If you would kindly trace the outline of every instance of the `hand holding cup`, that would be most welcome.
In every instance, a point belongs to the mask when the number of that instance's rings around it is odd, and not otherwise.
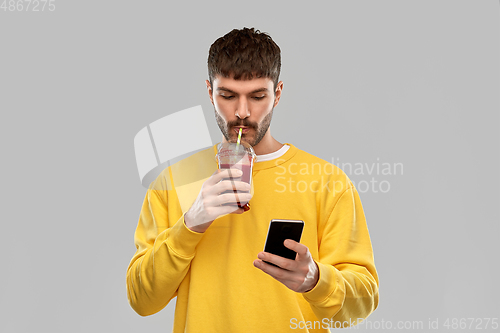
[[[251,187],[249,183],[240,180],[243,172],[237,169],[218,169],[203,185],[195,201],[184,217],[186,226],[190,229],[196,232],[204,232],[217,217],[228,214],[241,214],[245,211],[242,205],[248,203],[252,196],[250,192]]]

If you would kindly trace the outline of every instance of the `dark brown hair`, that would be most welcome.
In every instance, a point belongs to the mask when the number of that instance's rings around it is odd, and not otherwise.
[[[255,75],[257,78],[264,77],[270,78],[274,83],[275,90],[278,82],[281,66],[281,62],[280,49],[268,34],[252,28],[244,28],[240,30],[236,29],[217,39],[210,47],[208,59],[208,74],[211,87],[216,76],[228,77],[232,76],[236,80],[241,80],[252,79]]]

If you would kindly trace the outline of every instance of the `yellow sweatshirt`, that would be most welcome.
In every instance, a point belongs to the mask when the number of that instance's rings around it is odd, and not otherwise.
[[[204,233],[193,232],[186,227],[183,216],[197,197],[202,184],[217,168],[215,157],[217,145],[193,155],[165,169],[147,191],[135,235],[136,252],[127,269],[127,294],[130,305],[139,315],[146,316],[159,312],[177,295],[173,332],[259,332],[328,332],[330,328],[346,327],[369,315],[378,305],[378,277],[375,267],[371,243],[361,202],[357,191],[349,179],[338,167],[288,144],[291,148],[279,158],[253,164],[253,196],[250,202],[250,210],[240,215],[230,214],[217,218]],[[271,219],[291,219],[305,221],[301,243],[307,246],[319,269],[319,281],[313,289],[304,293],[297,293],[252,265],[258,253],[263,250],[269,225]]]

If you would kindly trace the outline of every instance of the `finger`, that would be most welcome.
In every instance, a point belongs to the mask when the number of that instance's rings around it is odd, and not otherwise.
[[[233,180],[224,180],[213,186],[209,189],[209,193],[211,194],[215,193],[216,194],[227,192],[231,192],[236,191],[239,193],[249,192],[251,190],[251,186],[246,182]]]
[[[266,252],[261,252],[258,254],[258,258],[264,261],[272,263],[278,266],[282,269],[284,269],[288,271],[292,271],[296,268],[297,264],[294,260],[289,259],[279,256]]]
[[[239,193],[229,192],[231,193],[227,193],[219,195],[213,200],[214,205],[219,206],[217,205],[238,204],[243,205],[247,203],[251,200],[252,196],[252,194],[248,193]]]
[[[271,276],[277,280],[283,283],[293,277],[291,272],[281,268],[273,266],[260,260],[254,260],[254,266],[259,269]]]
[[[275,267],[264,262],[259,260],[254,260],[253,265],[265,273],[269,275],[281,283],[288,288],[294,291],[299,292],[303,292],[299,290],[304,284],[302,277],[295,272],[288,271],[280,268]]]
[[[237,169],[218,169],[207,181],[208,184],[213,185],[217,184],[219,182],[225,178],[235,178],[240,177],[244,174],[241,170]]]
[[[206,189],[204,201],[204,206],[207,208],[214,208],[225,205],[242,206],[246,205],[251,199],[253,195],[247,191],[234,191],[230,189],[221,193],[217,192],[227,188],[213,186]],[[243,185],[250,186],[244,182]],[[217,189],[219,190],[214,190],[213,188]]]
[[[244,209],[239,207],[236,205],[226,205],[228,206],[223,206],[217,207],[218,213],[219,213],[218,216],[219,217],[229,214],[242,214],[244,211]]]
[[[308,254],[309,252],[308,247],[291,239],[286,239],[284,242],[284,246],[296,252],[297,254],[297,260],[301,260],[307,258],[308,258]]]

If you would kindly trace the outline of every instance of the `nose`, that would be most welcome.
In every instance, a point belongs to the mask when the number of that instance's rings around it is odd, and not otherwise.
[[[240,98],[235,114],[235,116],[239,118],[240,119],[244,119],[250,116],[250,112],[248,108],[248,104],[245,98]]]

